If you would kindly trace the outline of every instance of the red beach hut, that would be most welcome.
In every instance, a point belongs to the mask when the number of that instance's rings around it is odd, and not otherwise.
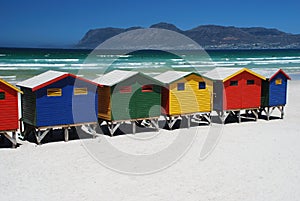
[[[255,119],[257,119],[257,111],[260,107],[261,101],[261,92],[262,80],[266,80],[266,78],[246,68],[216,68],[204,75],[214,80],[214,100],[213,107],[220,117],[223,123],[229,114],[233,114],[238,116],[239,123],[241,120],[240,110],[246,110],[246,113],[251,112],[255,115]]]
[[[0,130],[0,134],[5,136],[12,142],[14,147],[16,144],[16,131],[19,127],[18,105],[18,93],[22,93],[19,89],[5,81],[1,79],[0,80]],[[11,136],[7,133],[11,132],[13,136]]]

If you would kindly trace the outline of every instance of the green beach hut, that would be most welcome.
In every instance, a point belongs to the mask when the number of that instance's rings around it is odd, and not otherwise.
[[[135,133],[135,123],[145,120],[149,120],[154,127],[158,128],[157,122],[161,112],[161,83],[158,81],[142,73],[133,71],[115,70],[101,76],[93,81],[99,84],[98,89],[98,117],[100,122],[106,122],[108,126],[111,135],[113,135],[117,128],[126,121],[131,121],[133,124],[133,133]]]

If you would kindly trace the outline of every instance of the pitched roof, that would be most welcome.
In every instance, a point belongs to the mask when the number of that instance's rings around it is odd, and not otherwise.
[[[28,79],[21,82],[17,83],[17,87],[18,86],[29,88],[33,90],[31,91],[35,91],[39,89],[49,85],[53,83],[69,76],[88,82],[91,84],[97,85],[97,84],[93,82],[88,80],[69,73],[67,72],[62,72],[50,70],[43,73]]]
[[[9,83],[2,79],[0,79],[0,83],[2,83],[7,86],[20,93],[23,93],[21,90]]]
[[[164,84],[159,81],[149,76],[139,72],[135,71],[118,70],[114,70],[99,77],[93,80],[94,83],[95,81],[98,85],[113,86],[117,84],[134,76],[139,74],[139,75],[151,80],[155,83],[159,85]]]
[[[167,71],[154,77],[155,79],[159,80],[159,81],[164,83],[167,84],[171,83],[177,80],[187,76],[188,75],[192,74],[192,72],[173,71]]]
[[[259,74],[267,78],[267,79],[272,80],[277,74],[282,73],[286,78],[290,80],[291,78],[281,69],[273,68],[269,68],[271,69],[255,69],[254,71]]]
[[[114,70],[99,77],[93,80],[95,82],[101,85],[112,86],[133,76],[138,74],[140,72],[132,71],[118,70]]]
[[[264,80],[266,79],[265,77],[250,70],[246,68],[226,68],[218,67],[204,74],[204,76],[208,77],[214,80],[221,80],[224,82],[241,73],[245,71],[246,71]]]

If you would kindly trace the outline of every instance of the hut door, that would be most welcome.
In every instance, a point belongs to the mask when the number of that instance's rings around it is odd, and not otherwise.
[[[242,82],[242,75],[240,74],[232,78],[224,83],[225,92],[224,96],[224,106],[225,110],[240,109],[241,109],[242,105]]]
[[[255,108],[259,106],[260,106],[261,86],[261,80],[255,76],[251,74],[247,73],[244,73],[241,85],[242,89],[242,108]]]

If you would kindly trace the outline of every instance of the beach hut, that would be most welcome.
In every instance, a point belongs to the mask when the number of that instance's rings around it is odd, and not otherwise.
[[[156,76],[157,77],[154,78],[165,84],[162,90],[162,103],[163,113],[167,121],[169,127],[172,128],[175,123],[179,117],[186,117],[188,121],[188,126],[189,128],[191,119],[196,120],[194,121],[210,123],[210,115],[212,108],[212,81],[209,79],[200,75],[199,73],[192,72],[168,71]]]
[[[282,119],[284,115],[284,106],[286,105],[287,99],[287,81],[291,79],[282,69],[268,69],[266,70],[255,70],[255,72],[260,74],[267,78],[267,79],[262,82],[261,95],[261,112],[265,112],[267,116],[267,120],[269,120],[270,116],[272,113],[276,108],[280,111]]]
[[[93,81],[99,84],[98,90],[99,100],[98,116],[100,121],[104,121],[107,123],[111,136],[116,131],[121,124],[126,121],[131,121],[133,126],[133,133],[135,133],[135,121],[149,120],[154,127],[158,129],[158,119],[160,115],[161,95],[161,83],[158,81],[142,73],[133,71],[115,70],[101,76]]]
[[[0,79],[0,135],[3,135],[11,141],[14,148],[16,145],[16,132],[19,127],[18,103],[18,93],[22,93],[19,89],[7,82],[2,79]],[[11,133],[11,136],[8,134]]]
[[[33,130],[36,135],[38,144],[52,128],[63,128],[65,132],[65,141],[68,141],[68,129],[75,126],[97,124],[97,107],[98,103],[97,88],[97,84],[88,80],[66,72],[51,71],[51,70],[18,83],[17,86],[21,87],[23,94],[21,97],[22,117],[22,121],[24,125],[24,136]],[[42,134],[41,130],[44,130]]]
[[[258,116],[257,112],[260,107],[261,102],[261,98],[260,94],[261,92],[262,80],[266,80],[265,77],[250,70],[246,68],[216,68],[204,74],[204,75],[214,80],[213,88],[214,92],[213,104],[213,108],[218,114],[223,124],[230,113],[238,117],[238,122],[240,122],[242,117],[245,118],[249,118],[248,113],[253,114],[256,121]],[[246,116],[241,116],[241,110],[246,110]]]

